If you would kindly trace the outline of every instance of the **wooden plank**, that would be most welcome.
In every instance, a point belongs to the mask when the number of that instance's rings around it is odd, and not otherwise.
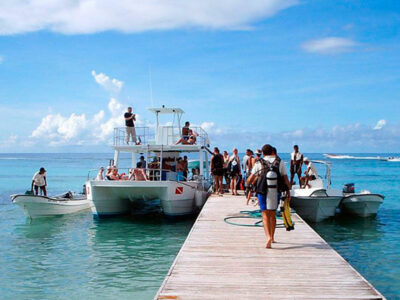
[[[288,233],[284,228],[278,228],[275,237],[277,241],[270,250],[265,248],[265,237],[263,229],[259,227],[241,227],[228,224],[223,221],[225,217],[238,216],[241,210],[249,210],[253,208],[244,205],[245,201],[243,196],[226,196],[222,197],[211,197],[204,206],[157,294],[155,299],[342,299],[385,299],[374,287],[353,268],[309,226],[298,215],[294,214],[295,230]],[[254,220],[237,219],[244,224],[254,223]]]

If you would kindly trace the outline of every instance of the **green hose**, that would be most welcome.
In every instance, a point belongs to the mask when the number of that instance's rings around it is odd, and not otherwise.
[[[240,216],[236,216],[228,217],[224,218],[224,222],[231,225],[247,227],[263,227],[262,220],[261,211],[259,210],[254,210],[252,211],[240,211],[240,213],[244,215]],[[252,224],[242,224],[228,221],[232,219],[258,219],[257,221]],[[278,228],[283,228],[285,227],[283,223],[280,223],[275,226]],[[281,219],[282,221],[282,217],[280,216],[280,212],[276,212],[278,213],[278,215],[277,219]]]

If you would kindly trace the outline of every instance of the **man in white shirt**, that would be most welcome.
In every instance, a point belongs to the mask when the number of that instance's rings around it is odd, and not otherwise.
[[[290,201],[290,187],[285,164],[281,159],[274,154],[274,149],[271,145],[267,144],[262,147],[263,161],[261,159],[255,164],[247,181],[247,184],[252,184],[257,182],[257,186],[256,190],[261,212],[262,214],[264,228],[267,239],[266,248],[271,248],[271,244],[274,242],[274,237],[276,225],[276,210],[279,204],[281,192],[286,192],[286,197],[287,201]],[[268,185],[266,178],[268,168],[276,171],[277,179],[276,178],[277,184],[273,187]],[[264,186],[268,186],[267,191],[264,191]],[[273,198],[272,195],[276,195]]]
[[[290,180],[290,182],[291,186],[292,186],[294,182],[293,181],[296,174],[297,174],[299,180],[299,184],[300,184],[301,174],[302,173],[301,170],[303,162],[303,154],[299,152],[299,148],[298,145],[294,145],[294,152],[291,153],[290,170],[291,175]]]
[[[39,171],[35,173],[32,179],[31,190],[32,193],[34,189],[35,191],[35,195],[38,195],[39,193],[39,187],[40,189],[40,193],[45,196],[47,196],[46,186],[47,186],[46,174],[46,170],[42,167]]]
[[[309,181],[311,181],[317,179],[318,175],[317,169],[315,167],[312,162],[311,163],[307,157],[305,158],[304,159],[304,163],[306,166],[305,176],[302,178],[300,182],[302,183],[303,181],[303,185],[301,184],[303,188],[308,187],[310,188]]]

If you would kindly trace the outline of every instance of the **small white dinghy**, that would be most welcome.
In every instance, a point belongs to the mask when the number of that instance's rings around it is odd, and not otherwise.
[[[384,200],[384,196],[379,194],[372,193],[368,191],[363,191],[360,193],[354,193],[354,183],[349,183],[351,184],[346,184],[343,190],[343,194],[344,196],[340,204],[340,208],[342,212],[362,217],[368,217],[376,215],[378,210],[380,206]]]
[[[55,196],[41,196],[37,195],[23,194],[11,195],[12,202],[23,208],[24,212],[32,218],[52,216],[68,214],[74,213],[91,208],[91,204],[86,195],[80,194],[76,194],[72,192],[68,192],[63,194]]]

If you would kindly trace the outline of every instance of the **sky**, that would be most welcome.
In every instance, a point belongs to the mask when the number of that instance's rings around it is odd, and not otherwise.
[[[235,147],[257,149],[267,142],[275,145],[279,152],[290,152],[294,143],[304,152],[353,153],[369,152],[400,153],[400,1],[344,0],[329,1],[319,0],[195,0],[126,0],[116,1],[94,0],[17,0],[0,2],[0,152],[109,152],[114,127],[123,127],[123,111],[131,105],[138,117],[137,126],[154,126],[154,119],[146,108],[163,105],[182,108],[185,112],[184,119],[202,127],[209,133],[212,145],[229,150]]]

